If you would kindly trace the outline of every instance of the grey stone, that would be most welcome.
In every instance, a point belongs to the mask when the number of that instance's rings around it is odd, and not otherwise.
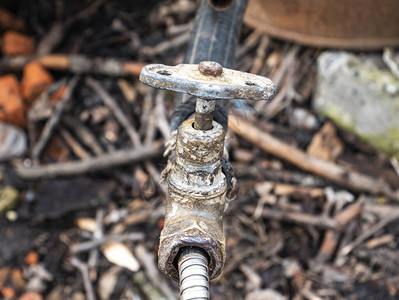
[[[26,134],[22,130],[15,126],[11,124],[4,122],[0,122],[0,161],[6,161],[16,157],[22,156],[26,152],[27,146],[27,141]]]
[[[399,157],[399,81],[383,63],[381,58],[375,55],[356,56],[346,52],[324,52],[318,59],[318,71],[316,89],[313,104],[315,111],[331,119],[339,126],[356,134],[362,139],[375,147],[395,157]]]

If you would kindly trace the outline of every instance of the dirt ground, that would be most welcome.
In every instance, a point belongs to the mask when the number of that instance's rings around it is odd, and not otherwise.
[[[168,160],[162,156],[164,142],[170,138],[169,122],[173,108],[173,92],[157,92],[137,81],[142,65],[150,63],[177,64],[182,62],[199,1],[183,0],[86,1],[0,0],[0,29],[3,53],[0,59],[0,79],[11,75],[3,88],[10,90],[13,83],[18,84],[19,110],[2,106],[1,119],[18,126],[27,137],[27,151],[0,164],[0,293],[4,299],[178,299],[178,285],[162,275],[156,267],[159,235],[163,225],[166,184],[161,182],[161,173]],[[270,38],[244,25],[236,52],[235,69],[269,77],[277,84],[277,94],[269,104],[235,102],[230,113],[240,123],[231,124],[226,142],[238,184],[237,196],[226,209],[224,221],[227,257],[223,274],[210,284],[211,299],[397,299],[399,295],[399,245],[398,168],[388,155],[378,151],[313,112],[311,106],[316,75],[316,60],[322,49],[311,48]],[[18,137],[9,136],[0,140],[7,152],[17,151],[16,143],[8,142]],[[336,168],[343,171],[341,178],[331,175]],[[22,42],[12,42],[13,37],[18,41],[18,34],[23,35]],[[0,129],[2,136],[16,134]],[[59,54],[55,64],[49,54]],[[316,162],[317,168],[309,168],[310,162]],[[1,14],[3,9],[8,10],[8,18]]]

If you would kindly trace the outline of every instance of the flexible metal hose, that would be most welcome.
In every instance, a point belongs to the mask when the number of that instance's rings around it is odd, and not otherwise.
[[[204,251],[198,248],[192,247],[185,247],[182,251],[179,257],[178,266],[179,271],[180,293],[180,299],[183,300],[193,300],[191,299],[208,300],[209,298],[209,285],[208,264],[208,260],[207,256]]]

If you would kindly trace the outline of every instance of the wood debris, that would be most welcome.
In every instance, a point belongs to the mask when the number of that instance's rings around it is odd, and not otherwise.
[[[0,217],[0,297],[14,299],[178,299],[178,285],[162,275],[155,266],[160,231],[164,225],[166,185],[161,183],[161,173],[168,161],[162,155],[164,142],[172,149],[175,133],[170,133],[170,119],[173,112],[173,94],[151,90],[136,80],[142,67],[149,63],[179,64],[183,58],[199,1],[188,0],[154,1],[71,1],[35,1],[21,0],[6,8],[0,7],[0,27],[3,55],[0,59],[0,120],[15,124],[29,138],[19,156],[7,156],[0,167],[1,191],[10,189],[12,198],[3,195],[3,213]],[[237,47],[235,64],[240,71],[252,72],[272,78],[277,85],[277,95],[268,103],[232,103],[226,145],[239,187],[235,201],[230,202],[224,217],[227,256],[224,273],[210,284],[210,293],[213,299],[360,299],[397,299],[399,295],[399,249],[396,240],[399,216],[399,184],[395,160],[369,147],[349,133],[341,130],[314,113],[310,104],[316,75],[315,65],[319,50],[274,39],[244,26]],[[392,49],[384,53],[391,63],[395,56]],[[6,46],[14,39],[14,47]],[[18,148],[16,143],[8,147]]]
[[[12,56],[21,55],[34,55],[34,40],[33,38],[17,32],[12,31],[8,31],[3,35],[2,44],[2,50],[4,55]]]
[[[16,76],[12,75],[8,75],[0,77],[0,106],[1,104],[0,119],[2,121],[6,121],[18,126],[24,126],[26,121],[25,116],[25,110],[23,101],[20,93],[19,84]]]

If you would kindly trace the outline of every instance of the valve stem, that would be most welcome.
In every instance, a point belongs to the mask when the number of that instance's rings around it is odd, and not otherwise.
[[[180,299],[183,300],[193,300],[191,299],[208,300],[209,298],[209,281],[208,262],[208,258],[204,251],[199,248],[193,247],[185,247],[181,252],[178,262],[179,275],[180,289]]]
[[[216,101],[207,99],[197,98],[196,102],[195,117],[194,128],[198,130],[208,130],[212,129],[212,125],[215,108]],[[198,64],[198,69],[202,75],[210,77],[216,77],[220,76],[223,72],[223,67],[219,63],[211,61],[203,61]]]
[[[212,125],[215,108],[216,101],[214,100],[207,100],[205,99],[197,98],[196,102],[195,117],[194,128],[198,130],[208,130],[212,129]]]

